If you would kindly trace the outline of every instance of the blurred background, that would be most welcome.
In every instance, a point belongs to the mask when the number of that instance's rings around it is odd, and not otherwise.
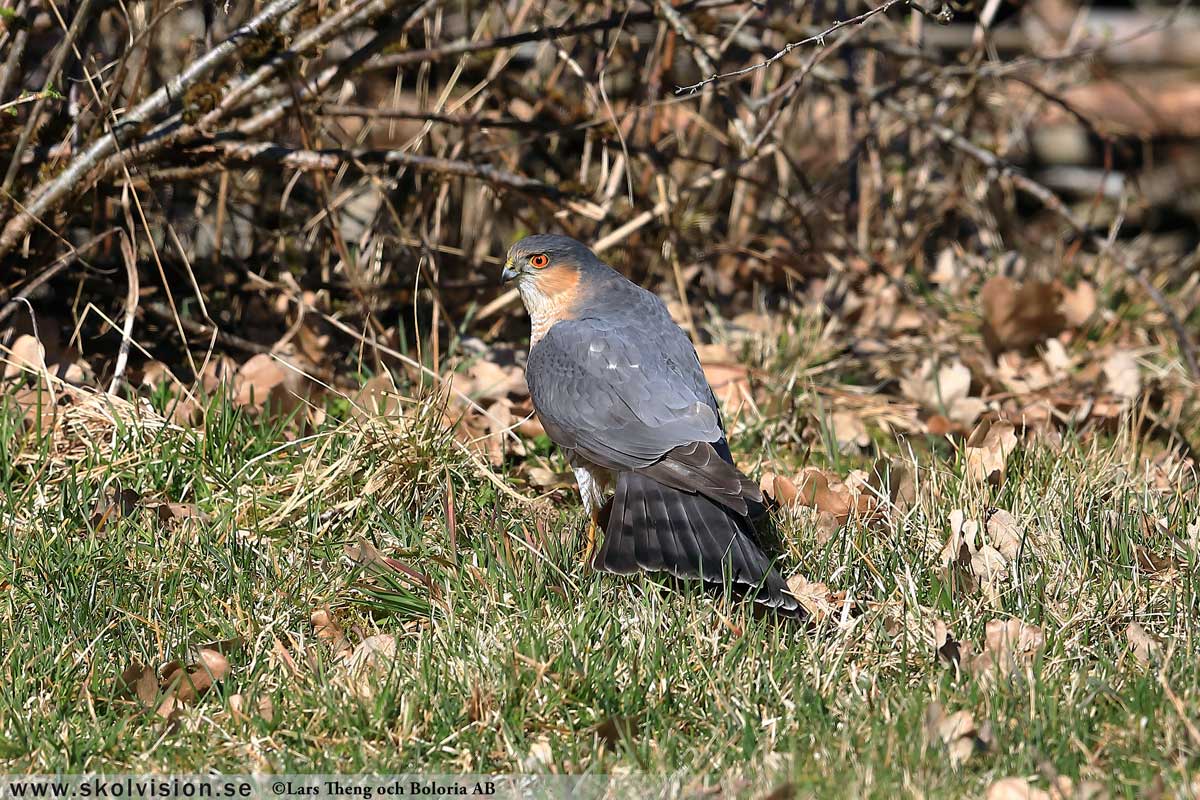
[[[201,1],[21,0],[4,10],[0,44],[0,208],[0,324],[9,380],[43,369],[69,384],[150,396],[175,421],[197,423],[218,386],[248,408],[273,400],[303,418],[324,415],[330,390],[341,395],[388,371],[399,384],[450,387],[465,410],[483,410],[476,433],[529,416],[520,373],[529,328],[521,308],[496,281],[506,248],[527,232],[564,232],[588,243],[631,279],[656,290],[695,339],[729,415],[781,422],[799,442],[837,439],[835,451],[868,450],[875,430],[965,434],[990,413],[1045,432],[1109,423],[1134,402],[1171,443],[1188,439],[1200,291],[1200,14],[1184,5],[1048,0],[932,3],[628,2],[339,0]]]

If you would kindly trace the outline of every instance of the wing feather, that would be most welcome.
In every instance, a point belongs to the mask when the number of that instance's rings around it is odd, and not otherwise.
[[[589,318],[556,323],[532,350],[526,375],[533,403],[548,434],[558,445],[582,452],[589,460],[611,469],[632,469],[648,466],[676,447],[697,442],[714,443],[724,438],[717,409],[694,352],[682,331],[675,329],[688,351],[683,353],[678,343],[664,342],[661,337],[642,343],[637,331]]]

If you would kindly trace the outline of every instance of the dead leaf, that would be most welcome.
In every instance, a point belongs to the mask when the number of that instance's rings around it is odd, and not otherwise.
[[[115,487],[97,500],[89,521],[90,526],[95,532],[99,532],[116,521],[134,514],[141,504],[142,497],[140,493],[133,489]]]
[[[1103,369],[1109,391],[1126,401],[1131,401],[1137,398],[1141,391],[1142,385],[1139,366],[1135,357],[1130,351],[1121,350],[1114,353],[1104,362]]]
[[[927,359],[916,373],[907,375],[900,380],[901,392],[907,397],[919,403],[928,411],[943,415],[949,420],[964,428],[973,424],[987,407],[982,399],[970,396],[971,372],[961,361],[954,360],[936,369],[933,359]]]
[[[1033,786],[1025,778],[1011,777],[997,781],[990,785],[984,796],[984,800],[1055,800],[1050,793]]]
[[[1138,622],[1132,622],[1125,628],[1125,635],[1130,652],[1137,663],[1143,668],[1149,665],[1152,659],[1157,659],[1161,648],[1158,642],[1146,632]]]
[[[1010,513],[1002,509],[994,509],[987,518],[986,527],[987,538],[990,544],[1009,562],[1016,560],[1020,551],[1023,535],[1022,531],[1015,517]]]
[[[238,369],[235,379],[235,391],[234,402],[241,406],[262,406],[270,399],[274,390],[278,387],[283,387],[289,372],[274,358],[267,354],[255,354]]]
[[[184,704],[192,702],[225,677],[230,670],[230,664],[225,655],[215,649],[203,648],[196,653],[196,663],[181,676],[174,695],[179,702]],[[168,678],[168,683],[179,673]]]
[[[535,466],[527,466],[525,470],[531,484],[541,490],[562,489],[572,489],[575,485],[573,473],[567,472],[558,473],[546,468]]]
[[[455,375],[453,379],[453,387],[476,400],[496,400],[510,396],[523,397],[529,394],[523,371],[514,363],[500,363],[492,359],[507,358],[507,353],[488,353],[471,364],[464,375]]]
[[[727,421],[738,419],[753,403],[749,379],[749,370],[739,362],[724,345],[699,345],[696,350],[706,377]]]
[[[394,667],[397,644],[394,636],[387,634],[378,634],[366,638],[353,649],[346,662],[350,688],[358,697],[366,699],[372,697],[377,681],[386,678]]]
[[[868,447],[871,441],[860,415],[852,410],[843,410],[832,413],[830,423],[833,435],[841,452],[849,452]]]
[[[403,416],[401,399],[392,376],[389,372],[384,371],[368,379],[356,394],[351,409],[351,416],[360,422],[373,417],[399,418]]]
[[[511,402],[505,397],[488,406],[484,422],[484,426],[487,432],[486,437],[483,441],[486,451],[488,460],[491,466],[497,468],[503,465],[508,444],[517,445],[506,438],[514,426],[515,418],[511,409]]]
[[[989,545],[983,545],[971,557],[970,565],[973,573],[983,584],[989,584],[994,585],[999,580],[1006,576],[1007,560],[999,551]]]
[[[250,721],[250,711],[247,698],[238,692],[229,697],[228,701],[231,715],[234,719],[240,722]],[[273,702],[269,696],[265,695],[257,701],[256,708],[257,716],[269,723],[273,721],[274,715]]]
[[[208,360],[201,371],[201,384],[206,394],[214,394],[223,388],[234,390],[238,368],[237,363],[227,355],[219,354]]]
[[[760,481],[760,490],[765,498],[785,508],[790,507],[795,503],[798,493],[796,485],[787,477],[770,472],[764,472]]]
[[[46,349],[38,339],[29,334],[18,336],[11,346],[3,364],[3,380],[8,380],[19,376],[28,370],[41,373],[46,371]]]
[[[982,330],[986,347],[994,355],[1007,350],[1025,350],[1063,331],[1066,321],[1060,309],[1063,298],[1061,286],[1052,283],[1029,281],[1018,283],[1005,276],[994,276],[986,281],[980,292],[979,299],[983,320]]]
[[[884,497],[899,510],[904,511],[912,507],[916,500],[916,475],[912,465],[904,461],[881,458],[876,460],[870,472],[869,484],[873,492]]]
[[[778,498],[792,494],[793,502],[832,514],[843,525],[854,512],[865,513],[872,507],[873,499],[864,483],[856,489],[833,475],[828,474],[816,467],[806,467],[800,474],[795,484],[785,479],[782,483],[775,479],[773,488]]]
[[[1086,324],[1095,312],[1097,307],[1097,297],[1095,288],[1089,281],[1080,281],[1074,289],[1062,287],[1062,299],[1059,310],[1065,321],[1070,327],[1079,328]]]
[[[258,713],[261,719],[268,723],[274,722],[274,710],[272,698],[265,695],[259,699],[257,706]]]
[[[637,716],[616,715],[608,717],[594,726],[593,730],[600,742],[610,748],[616,748],[624,741],[631,741],[635,733],[640,728],[641,722]]]
[[[322,607],[313,611],[310,618],[316,636],[327,643],[337,658],[348,661],[353,652],[353,648],[346,636],[342,627],[337,621],[328,607]]]
[[[156,512],[159,522],[165,524],[177,524],[187,520],[194,520],[198,522],[204,522],[208,520],[208,516],[194,504],[186,503],[162,503],[152,507]]]
[[[965,513],[962,509],[953,509],[949,515],[950,535],[940,553],[940,562],[945,568],[956,564],[965,567],[969,567],[971,555],[979,549],[978,531],[979,527],[975,520],[967,519]]]
[[[826,584],[822,582],[810,582],[802,575],[798,573],[789,577],[786,582],[788,590],[815,621],[821,621],[839,612],[840,607]]]
[[[936,619],[933,626],[933,642],[935,651],[938,657],[948,665],[957,668],[960,664],[962,653],[962,649],[959,643],[952,634],[948,626],[942,620]]]
[[[993,739],[990,723],[985,722],[983,726],[977,726],[973,716],[969,711],[961,710],[947,715],[939,703],[934,702],[926,709],[925,720],[925,728],[928,738],[945,745],[952,766],[957,767],[975,754],[987,752],[992,747]]]
[[[119,694],[133,694],[143,706],[148,708],[153,706],[158,696],[159,690],[159,683],[154,669],[139,662],[134,662],[122,672],[118,683]]]
[[[554,764],[553,754],[549,738],[543,735],[538,737],[531,745],[528,755],[519,762],[523,771],[531,773],[544,773],[548,767]]]
[[[1172,555],[1163,556],[1158,554],[1146,547],[1139,545],[1135,547],[1135,562],[1139,571],[1154,577],[1166,577],[1172,575],[1180,569],[1181,565]]]
[[[984,647],[972,661],[971,670],[981,682],[987,683],[1010,676],[1017,668],[1029,663],[1044,644],[1044,637],[1040,628],[1015,619],[1004,620],[994,619],[986,623]]]
[[[1015,449],[1018,442],[1013,424],[1005,421],[992,421],[985,419],[972,432],[966,443],[966,473],[968,480],[984,482],[1000,486],[1004,480],[1006,463],[1009,457]]]

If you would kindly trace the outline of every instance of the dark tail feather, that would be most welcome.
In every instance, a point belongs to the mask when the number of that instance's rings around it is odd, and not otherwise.
[[[727,577],[736,589],[753,596],[755,601],[788,615],[803,616],[803,611],[765,555],[753,540],[750,522],[702,495],[677,490],[638,473],[627,472],[619,474],[607,521],[604,541],[593,562],[596,569],[627,575],[640,569],[669,572],[679,578],[699,578],[710,584],[722,585]]]

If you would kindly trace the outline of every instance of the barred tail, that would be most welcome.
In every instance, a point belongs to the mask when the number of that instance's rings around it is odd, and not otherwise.
[[[704,496],[669,487],[639,473],[623,472],[618,475],[603,542],[592,563],[596,569],[619,574],[630,574],[639,570],[664,571],[681,578],[699,578],[710,584],[723,585],[728,578],[734,588],[752,597],[757,602],[790,616],[803,616],[803,611],[765,555],[752,538],[752,527],[749,519],[721,506]]]

